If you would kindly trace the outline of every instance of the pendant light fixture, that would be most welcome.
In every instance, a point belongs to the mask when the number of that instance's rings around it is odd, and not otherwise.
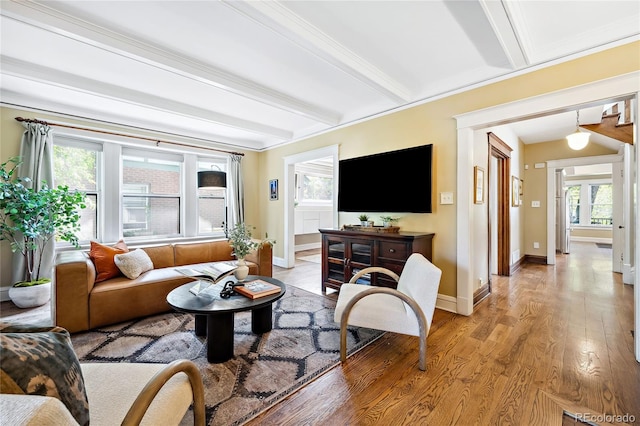
[[[576,131],[566,137],[569,147],[574,150],[580,150],[586,147],[589,141],[590,134],[585,132],[581,132],[579,128],[579,109],[576,112]]]

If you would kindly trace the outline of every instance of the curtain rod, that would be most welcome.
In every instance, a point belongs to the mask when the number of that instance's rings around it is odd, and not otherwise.
[[[235,155],[244,156],[244,153],[229,151],[220,149],[188,144],[170,141],[165,141],[155,138],[140,136],[129,135],[127,134],[102,130],[88,128],[55,123],[50,123],[42,120],[32,119],[28,119],[20,117],[14,117],[19,122],[36,123],[50,126],[54,126],[78,130],[88,131],[98,133],[131,138],[155,142],[157,147],[161,143],[181,146],[215,151]]]

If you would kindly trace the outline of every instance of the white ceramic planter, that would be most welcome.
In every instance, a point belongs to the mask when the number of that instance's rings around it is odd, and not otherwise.
[[[234,275],[238,281],[242,281],[243,280],[248,276],[249,268],[246,264],[245,260],[243,259],[238,259],[237,263],[238,267],[234,272]]]
[[[44,305],[46,303],[51,299],[51,282],[47,283],[28,287],[11,287],[9,290],[9,296],[15,305],[20,308],[30,308]]]

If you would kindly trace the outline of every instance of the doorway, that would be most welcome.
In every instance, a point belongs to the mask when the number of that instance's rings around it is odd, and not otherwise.
[[[296,231],[296,193],[297,189],[296,180],[296,164],[304,163],[322,159],[328,159],[332,166],[333,180],[332,203],[331,211],[323,223],[331,227],[335,226],[338,222],[337,211],[338,153],[338,145],[334,145],[326,147],[289,156],[284,158],[285,167],[284,174],[284,258],[278,261],[274,260],[277,265],[286,268],[293,268],[295,265],[295,257],[296,243],[295,239]],[[298,229],[300,230],[301,221],[298,221]],[[321,227],[318,219],[318,226]]]
[[[489,257],[489,290],[490,292],[491,275],[511,276],[510,247],[511,235],[510,226],[510,196],[511,154],[512,148],[490,131],[488,135],[489,153],[489,185],[490,191],[488,196],[495,195],[495,200],[490,199],[488,204],[489,208],[489,225],[490,229],[488,249]]]
[[[457,124],[457,166],[460,176],[465,176],[461,171],[469,169],[474,160],[474,142],[477,130],[484,129],[497,125],[563,111],[575,110],[576,106],[600,103],[602,99],[623,100],[631,96],[637,100],[639,95],[637,82],[640,73],[635,72],[574,87],[506,104],[466,113],[455,117]],[[459,242],[456,254],[456,313],[470,316],[473,312],[473,293],[475,277],[473,265],[474,253],[474,236],[473,231],[476,221],[473,212],[473,177],[458,179],[456,185],[459,198],[470,200],[457,204],[457,237]],[[625,209],[631,222],[640,222],[640,209],[634,208],[640,186],[640,174],[635,172],[635,176],[627,178],[634,184],[632,203],[633,208]],[[629,262],[636,284],[640,283],[640,268],[636,267],[640,260],[640,250],[633,250]],[[635,140],[639,140],[639,129],[637,124],[640,120],[640,114],[637,108],[633,111],[634,131]],[[634,232],[627,243],[636,249],[640,246],[640,233]],[[634,161],[633,171],[640,162],[640,150],[633,149],[630,154],[634,157],[624,161]],[[636,358],[640,362],[640,340],[635,333],[634,346]],[[635,304],[640,303],[640,285],[634,285]],[[548,226],[547,231],[552,233],[547,239],[555,246],[555,229]],[[635,311],[635,330],[640,329],[640,310]],[[554,247],[552,256],[556,256]],[[549,176],[552,181],[554,176]]]

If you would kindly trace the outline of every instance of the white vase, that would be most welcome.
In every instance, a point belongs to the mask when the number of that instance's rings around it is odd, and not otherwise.
[[[46,283],[27,287],[11,287],[9,290],[9,296],[15,305],[20,308],[30,308],[44,305],[46,303],[51,299],[51,282]]]
[[[249,268],[246,264],[246,262],[243,257],[242,259],[237,259],[237,268],[234,272],[234,275],[238,281],[242,281],[243,280],[247,277],[249,272]]]

